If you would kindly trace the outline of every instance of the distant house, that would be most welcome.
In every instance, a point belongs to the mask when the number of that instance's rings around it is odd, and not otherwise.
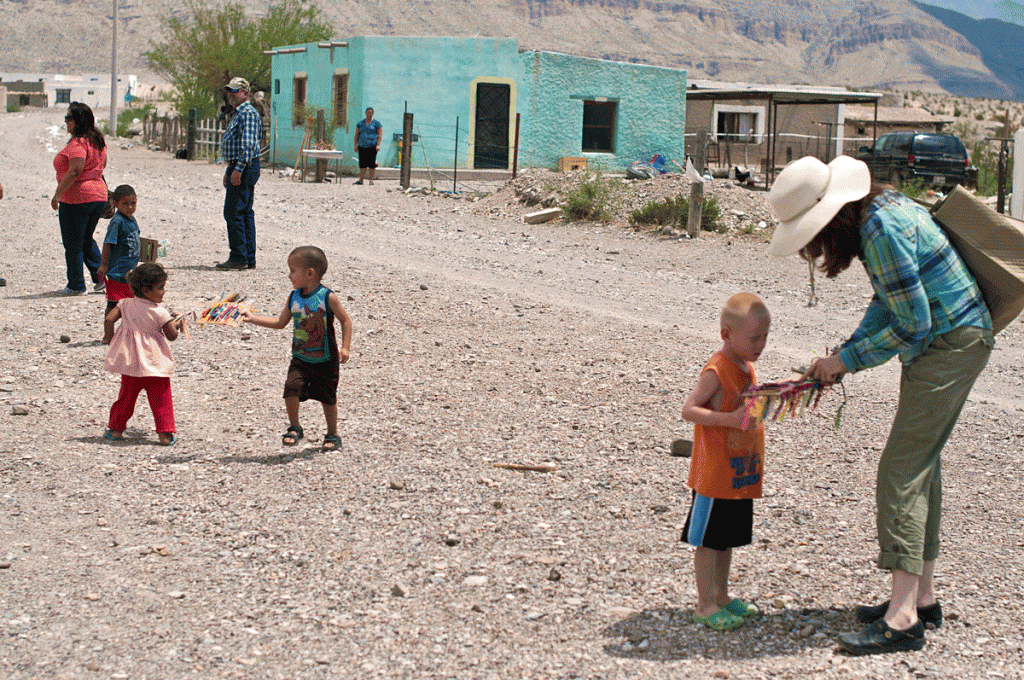
[[[65,106],[74,101],[82,102],[93,108],[110,106],[110,74],[92,74],[76,75],[0,72],[0,82],[7,90],[6,105],[46,107],[55,106]],[[134,94],[139,87],[136,75],[127,75],[117,79],[118,101],[124,101],[125,94]]]
[[[686,71],[577,57],[551,52],[521,51],[512,39],[483,38],[358,36],[345,40],[279,47],[272,50],[271,157],[275,162],[295,163],[310,116],[323,109],[330,144],[346,152],[345,166],[355,167],[352,151],[355,126],[370,106],[386,131],[377,162],[382,166],[399,166],[404,112],[409,111],[414,117],[414,166],[424,167],[510,170],[517,159],[520,167],[556,167],[561,157],[587,158],[589,166],[620,172],[633,160],[648,159],[658,152],[681,160],[684,156],[682,131],[685,123]]]
[[[700,80],[690,82],[687,93],[686,130],[688,150],[692,152],[697,131],[702,129],[708,133],[707,157],[711,166],[744,166],[771,174],[775,169],[803,156],[812,155],[827,161],[843,153],[848,153],[846,141],[847,129],[845,122],[848,110],[859,104],[857,108],[873,110],[882,93],[852,92],[844,88],[720,82]]]
[[[945,127],[953,122],[953,118],[937,116],[921,108],[878,106],[877,111],[877,136],[896,131],[943,132]],[[860,106],[850,106],[846,108],[845,121],[845,133],[848,143],[846,147],[846,154],[855,155],[861,146],[873,147],[874,136],[875,112],[874,107]]]

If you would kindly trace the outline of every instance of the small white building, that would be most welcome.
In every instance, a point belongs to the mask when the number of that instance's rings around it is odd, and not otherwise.
[[[110,103],[110,74],[89,74],[79,75],[0,72],[0,84],[7,89],[6,104],[20,106],[35,106],[54,107],[65,106],[74,101],[82,102],[94,109],[100,107],[107,107]],[[126,75],[118,78],[117,84],[118,103],[124,102],[126,95],[138,96],[139,85],[137,75]]]

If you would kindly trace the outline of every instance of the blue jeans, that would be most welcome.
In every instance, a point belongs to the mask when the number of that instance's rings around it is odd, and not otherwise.
[[[83,273],[83,263],[89,271],[93,284],[98,281],[96,273],[101,263],[101,253],[93,237],[94,231],[106,205],[104,201],[77,204],[59,203],[58,216],[65,253],[67,273],[67,287],[75,292],[87,289]]]
[[[227,182],[224,210],[230,252],[228,262],[256,265],[256,234],[253,205],[254,199],[254,188],[260,176],[260,161],[256,159],[250,163],[242,174],[242,180],[238,187],[231,184],[230,177],[236,165],[232,162],[226,168]]]

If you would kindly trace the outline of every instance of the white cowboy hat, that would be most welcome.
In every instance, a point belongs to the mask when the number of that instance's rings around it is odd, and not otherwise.
[[[769,254],[776,256],[787,256],[795,253],[808,244],[832,219],[846,203],[860,199],[868,194],[871,184],[870,171],[865,163],[848,156],[839,156],[827,165],[815,157],[808,156],[792,162],[783,169],[773,184],[768,197],[772,210],[780,222],[769,245]]]

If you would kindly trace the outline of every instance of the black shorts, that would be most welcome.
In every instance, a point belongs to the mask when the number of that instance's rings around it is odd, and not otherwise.
[[[377,166],[376,161],[377,151],[376,147],[358,147],[359,168],[376,168]]]
[[[293,357],[289,366],[284,389],[283,398],[298,397],[300,401],[315,400],[327,405],[333,405],[337,403],[337,389],[339,381],[339,365],[336,359],[323,362],[313,363],[300,360]]]
[[[690,509],[680,540],[694,546],[723,551],[732,548],[750,544],[752,540],[753,506],[753,499],[716,499],[705,497],[694,492]]]

